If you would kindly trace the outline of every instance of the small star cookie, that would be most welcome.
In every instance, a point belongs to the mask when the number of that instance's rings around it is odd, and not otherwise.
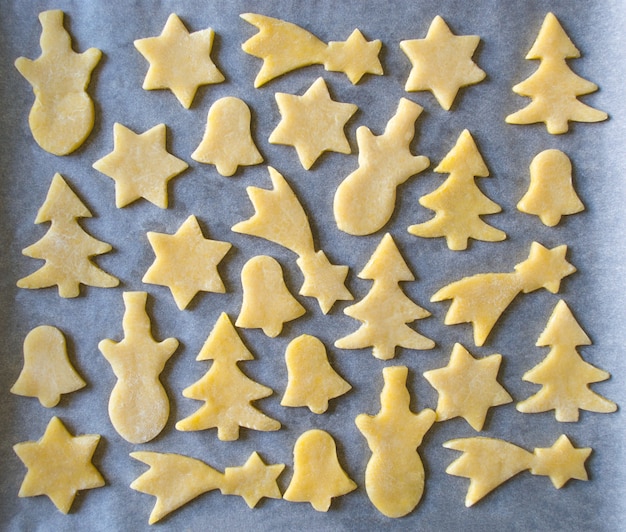
[[[160,36],[140,39],[134,41],[135,48],[149,61],[150,66],[143,84],[144,90],[165,89],[170,89],[185,108],[189,109],[199,86],[221,82],[225,79],[211,59],[210,55],[213,43],[214,33],[211,28],[190,34],[182,22],[176,14],[171,14]]]
[[[166,128],[165,124],[160,124],[141,134],[137,134],[119,123],[114,123],[114,150],[110,153],[93,164],[94,168],[114,180],[116,187],[116,207],[122,208],[140,198],[144,198],[160,208],[167,208],[168,204],[167,185],[170,179],[184,171],[188,166],[186,162],[168,153],[166,149]]]
[[[217,270],[217,266],[232,246],[229,242],[211,240],[205,238],[195,216],[191,215],[187,219],[173,235],[153,232],[148,232],[147,236],[156,256],[155,261],[145,273],[142,282],[169,287],[179,310],[185,309],[196,294],[200,291],[220,293],[225,293],[225,288]]]
[[[223,482],[220,488],[223,495],[237,495],[242,497],[250,508],[254,508],[263,497],[281,499],[282,495],[278,486],[276,480],[285,468],[285,464],[266,465],[257,453],[253,452],[243,466],[225,468]]]
[[[469,85],[475,84],[483,80],[486,76],[485,72],[472,61],[472,57],[480,41],[480,37],[475,35],[458,36],[452,33],[442,17],[436,16],[433,20],[427,34],[426,38],[402,41],[399,46],[412,62],[412,68],[405,87],[406,92],[430,90],[444,110],[450,109],[460,88]]]
[[[106,483],[91,460],[100,439],[99,435],[72,436],[58,417],[53,417],[49,423],[43,436],[37,441],[29,441],[16,444],[13,449],[28,470],[18,493],[18,497],[28,497],[46,494],[62,513],[68,513],[76,495],[76,491],[101,487]]]
[[[302,96],[280,93],[274,94],[278,105],[282,119],[269,138],[269,142],[275,144],[289,145],[295,147],[302,166],[308,170],[324,151],[332,151],[340,153],[349,154],[351,150],[343,129],[348,121],[357,110],[357,106],[353,104],[337,102],[331,99],[324,79],[319,77]]]

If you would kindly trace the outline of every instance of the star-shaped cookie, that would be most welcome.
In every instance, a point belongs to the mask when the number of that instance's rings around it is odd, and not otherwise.
[[[323,78],[318,78],[302,96],[280,93],[275,94],[276,99],[282,119],[269,138],[269,143],[295,146],[300,162],[307,171],[324,151],[333,151],[346,154],[350,153],[351,149],[343,129],[347,122],[357,110],[357,106],[353,104],[337,102],[331,99],[327,86]]]
[[[171,13],[162,32],[159,36],[140,39],[134,41],[135,48],[149,61],[150,65],[143,84],[144,90],[165,89],[170,89],[179,101],[185,108],[189,109],[199,86],[223,82],[224,77],[210,58],[214,35],[212,28],[190,33],[176,14]]]
[[[326,70],[333,72],[345,72],[351,82],[354,84],[358,83],[364,74],[368,73],[382,76],[383,72],[382,66],[378,57],[383,43],[379,40],[367,41],[359,29],[355,29],[346,41],[333,41],[329,42],[326,54],[326,60],[324,64]]]
[[[137,134],[119,123],[114,123],[114,150],[94,163],[93,167],[115,181],[116,205],[120,209],[142,197],[161,208],[167,208],[168,204],[167,185],[170,180],[188,167],[187,163],[167,152],[166,147],[166,128],[165,124],[160,124],[141,134]]]
[[[483,80],[487,74],[473,62],[472,57],[480,41],[480,37],[475,35],[458,36],[452,33],[443,18],[436,16],[430,26],[426,38],[401,41],[400,47],[412,63],[412,68],[405,87],[406,92],[430,90],[444,110],[450,109],[460,88],[469,85],[475,84]]]
[[[282,498],[276,480],[283,470],[285,466],[284,464],[266,465],[256,452],[253,452],[243,466],[225,468],[223,485],[219,488],[224,495],[238,495],[242,497],[250,508],[254,508],[260,499],[265,497],[278,499]]]
[[[456,343],[452,351],[449,364],[445,367],[425,372],[424,376],[428,381],[440,394],[436,411],[438,421],[443,421],[461,416],[477,431],[482,430],[488,409],[493,406],[498,406],[512,402],[512,398],[502,386],[496,380],[502,357],[498,353],[477,360],[461,345]]]
[[[100,439],[99,435],[72,436],[57,417],[53,417],[49,423],[43,436],[37,441],[29,441],[16,444],[13,448],[20,459],[28,469],[19,491],[19,497],[46,495],[62,513],[68,513],[76,495],[77,491],[104,486],[104,480],[91,461],[92,456]]]
[[[174,235],[152,232],[148,232],[147,236],[156,256],[154,263],[149,268],[143,278],[143,282],[169,287],[179,309],[184,310],[198,291],[225,293],[225,288],[217,270],[217,266],[231,247],[231,243],[212,240],[205,238],[195,216],[191,214]]]
[[[552,482],[555,488],[560,489],[568,480],[573,479],[587,481],[588,477],[584,464],[591,453],[592,448],[575,448],[565,434],[561,435],[553,445],[549,448],[536,448],[534,451],[535,458],[531,470],[531,474],[548,476]]]

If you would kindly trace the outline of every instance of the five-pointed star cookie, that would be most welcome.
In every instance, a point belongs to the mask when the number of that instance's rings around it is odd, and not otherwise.
[[[198,291],[225,293],[225,288],[217,270],[217,266],[231,247],[231,243],[212,240],[205,238],[195,216],[191,214],[174,235],[152,232],[148,232],[147,236],[156,256],[154,263],[149,268],[143,278],[143,282],[165,286],[169,288],[180,310],[185,309]]]
[[[591,448],[575,448],[570,441],[565,435],[561,435],[553,445],[549,448],[536,448],[534,451],[535,458],[531,470],[531,474],[548,476],[552,482],[555,488],[560,489],[569,479],[587,480],[588,476],[584,465],[592,450]]]
[[[284,464],[266,465],[256,452],[253,452],[243,466],[225,468],[223,484],[220,489],[224,495],[238,495],[242,497],[250,508],[255,507],[259,500],[265,497],[278,499],[282,498],[276,480],[283,470],[285,466]]]
[[[472,57],[481,37],[474,35],[458,36],[452,33],[442,17],[436,16],[430,26],[426,38],[402,41],[399,46],[412,62],[412,68],[405,87],[405,91],[420,91],[427,90],[431,91],[439,103],[445,110],[449,110],[460,88],[468,85],[475,84],[483,80],[487,74],[472,61]]]
[[[160,36],[140,39],[134,41],[135,48],[149,61],[150,66],[143,84],[144,90],[165,89],[170,89],[183,106],[188,109],[191,105],[199,86],[223,82],[225,78],[210,58],[214,35],[212,28],[190,34],[176,14],[171,14]]]
[[[188,167],[187,163],[167,152],[166,147],[166,128],[165,124],[160,124],[141,134],[137,134],[119,123],[114,123],[114,150],[94,163],[93,167],[115,181],[116,207],[121,208],[142,197],[161,208],[167,208],[168,204],[167,185],[170,180]]]
[[[482,430],[488,409],[493,406],[503,405],[511,402],[512,398],[502,386],[496,380],[502,356],[497,354],[480,359],[475,359],[462,345],[456,343],[451,355],[449,364],[445,367],[425,372],[424,376],[428,381],[440,394],[436,411],[438,421],[444,421],[458,416],[462,417],[477,431]]]
[[[18,495],[24,497],[47,495],[61,512],[68,513],[76,495],[77,491],[104,486],[104,480],[91,461],[92,456],[100,439],[99,435],[72,436],[57,417],[53,417],[49,423],[43,436],[37,441],[29,441],[16,444],[13,448],[20,459],[28,469]]]
[[[357,110],[357,106],[353,104],[337,102],[331,99],[327,86],[322,77],[318,78],[302,96],[280,93],[275,94],[276,99],[282,119],[269,138],[269,143],[295,146],[300,162],[307,171],[324,151],[332,151],[348,154],[351,150],[343,129],[347,122]]]

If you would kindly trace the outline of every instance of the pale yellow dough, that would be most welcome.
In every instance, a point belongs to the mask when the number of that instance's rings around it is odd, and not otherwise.
[[[65,338],[62,332],[55,327],[45,325],[34,328],[29,332],[24,341],[24,366],[17,380],[10,390],[13,394],[30,397],[37,397],[42,405],[48,408],[56,406],[60,400],[60,396],[83,388],[86,384],[70,363],[68,358]]]
[[[322,64],[329,71],[344,72],[353,84],[357,84],[365,73],[383,75],[383,70],[378,57],[382,44],[380,40],[367,41],[359,30],[355,29],[345,42],[340,41],[325,43],[309,32],[294,24],[278,19],[251,13],[245,13],[240,16],[261,31],[242,44],[242,49],[247,53],[263,60],[263,65],[255,79],[254,86],[258,88],[269,81],[287,72],[303,67],[315,64]]]
[[[572,164],[567,155],[558,149],[550,149],[540,152],[532,161],[530,167],[530,184],[529,189],[517,205],[518,210],[525,213],[537,215],[545,226],[553,227],[559,223],[563,215],[569,215],[584,211],[584,206],[574,189],[572,181]]]
[[[463,418],[477,431],[482,430],[489,408],[509,403],[513,400],[503,386],[498,383],[497,376],[502,358],[498,353],[479,359],[474,358],[462,345],[457,343],[452,351],[449,363],[446,367],[424,372],[424,377],[439,392],[439,397],[436,412],[438,421],[444,421],[458,416]]]
[[[50,229],[39,241],[24,249],[23,254],[29,257],[45,260],[45,264],[38,270],[17,282],[17,287],[32,289],[45,288],[56,285],[60,296],[66,298],[78,297],[81,284],[98,287],[116,287],[119,283],[118,279],[103,271],[91,262],[91,257],[106,253],[112,249],[110,245],[92,237],[79,226],[78,219],[92,217],[91,213],[69,186],[59,173],[54,175],[45,201],[38,211],[35,223],[51,222]]]
[[[82,53],[77,53],[72,50],[71,36],[63,27],[64,14],[60,9],[41,12],[39,17],[42,27],[40,42],[42,53],[35,61],[21,56],[15,62],[16,68],[32,86],[35,96],[35,101],[29,116],[29,124],[34,138],[41,148],[55,155],[67,155],[82,145],[92,130],[94,123],[94,105],[86,90],[90,81],[91,73],[101,58],[101,51],[93,47]]]
[[[148,232],[147,236],[156,256],[155,261],[146,272],[142,280],[144,282],[168,287],[179,309],[184,310],[199,291],[222,293],[226,292],[218,271],[217,266],[232,246],[229,242],[211,240],[205,238],[195,216],[191,215],[187,219],[173,235],[153,232]]]
[[[575,348],[580,345],[591,345],[591,341],[574,317],[566,303],[560,299],[549,319],[545,329],[537,341],[536,346],[551,346],[551,350],[545,359],[532,369],[524,374],[523,380],[542,385],[542,389],[532,396],[516,405],[517,410],[526,413],[535,413],[554,410],[557,422],[578,422],[579,410],[605,413],[615,412],[618,407],[615,403],[595,393],[589,388],[589,384],[606,380],[610,374],[584,361]]]
[[[232,176],[237,170],[239,166],[255,165],[263,162],[263,158],[259,152],[252,138],[251,129],[251,112],[246,103],[238,98],[232,97],[226,97],[218,100],[209,109],[205,134],[200,144],[192,154],[190,158],[202,163],[215,165],[218,172],[223,176]]]
[[[594,92],[598,89],[597,85],[577,75],[569,67],[565,59],[580,57],[580,53],[568,36],[553,13],[547,13],[536,40],[525,59],[539,59],[541,63],[537,71],[528,78],[513,87],[513,91],[522,96],[530,97],[533,101],[522,109],[506,117],[506,122],[513,124],[527,124],[544,122],[550,134],[563,134],[569,130],[569,121],[584,122],[596,122],[605,120],[609,117],[605,112],[598,110],[579,101],[576,97]]]
[[[367,440],[372,455],[368,463],[365,476],[367,493],[374,506],[387,517],[398,518],[410,513],[417,505],[421,499],[424,489],[425,476],[422,462],[417,450],[423,438],[435,421],[436,414],[430,409],[425,409],[416,414],[410,410],[411,399],[406,383],[408,368],[403,366],[383,368],[384,386],[381,395],[381,409],[377,415],[360,414],[356,419],[356,425]]]
[[[94,168],[115,181],[116,207],[122,208],[138,199],[143,198],[161,208],[167,208],[168,202],[167,185],[169,181],[187,168],[189,164],[167,152],[166,147],[166,128],[165,124],[160,124],[141,134],[137,134],[119,123],[114,123],[114,150],[110,153],[93,164]]]
[[[291,481],[283,496],[284,499],[293,502],[309,502],[315,510],[322,512],[328,511],[332,498],[344,495],[356,489],[356,485],[348,476],[339,463],[335,442],[332,436],[323,430],[313,429],[302,434],[295,443],[294,450],[294,473]]]
[[[325,346],[319,339],[310,335],[304,334],[291,341],[287,347],[285,356],[288,373],[288,384],[281,402],[281,406],[296,407],[307,406],[313,413],[322,414],[327,410],[329,400],[340,396],[346,393],[353,387],[337,374],[328,360]]]
[[[302,96],[280,93],[275,94],[276,99],[282,119],[269,138],[269,143],[293,146],[296,150],[302,166],[308,170],[324,151],[328,151],[349,154],[351,149],[344,132],[345,125],[357,109],[357,105],[332,101],[324,79],[319,77]]]
[[[537,448],[531,453],[515,445],[502,440],[480,437],[456,439],[444,443],[444,447],[464,453],[445,470],[449,474],[469,478],[470,484],[465,501],[465,506],[470,507],[508,479],[525,470],[529,470],[534,475],[549,476],[555,488],[559,489],[570,479],[587,481],[588,477],[584,465],[592,450],[591,448],[574,448],[566,435],[561,435],[550,448]]]
[[[405,88],[406,92],[430,90],[444,110],[450,110],[460,88],[466,86],[478,83],[484,79],[486,75],[473,61],[472,57],[480,41],[480,37],[475,35],[458,36],[453,34],[442,17],[436,16],[433,20],[427,34],[426,38],[401,41],[399,46],[412,63],[412,68]]]
[[[190,34],[184,25],[176,14],[170,14],[160,36],[140,39],[134,41],[135,48],[149,61],[150,66],[143,84],[144,90],[165,89],[170,89],[182,105],[187,109],[191,106],[197,90],[199,86],[223,82],[225,78],[217,68],[210,57],[214,37],[214,33],[211,28]]]
[[[268,256],[257,256],[252,258],[243,266],[241,275],[243,290],[243,300],[241,309],[235,325],[242,328],[261,328],[266,335],[272,338],[277,336],[281,333],[284,323],[298,318],[306,312],[304,308],[290,293],[284,281],[281,266],[276,260]]]
[[[102,487],[106,483],[91,460],[100,439],[99,435],[94,434],[75,436],[69,433],[59,418],[53,417],[49,423],[43,436],[37,441],[29,441],[16,444],[13,449],[28,470],[18,493],[19,497],[27,497],[46,495],[62,513],[68,514],[77,491]]]
[[[111,393],[108,410],[110,418],[115,429],[124,439],[131,443],[144,443],[153,439],[162,431],[168,419],[170,407],[168,398],[159,377],[167,361],[177,349],[179,341],[172,337],[157,343],[152,336],[150,319],[146,311],[147,292],[125,292],[123,296],[125,307],[123,321],[124,339],[118,343],[108,338],[99,342],[98,348],[110,364],[118,380]]]

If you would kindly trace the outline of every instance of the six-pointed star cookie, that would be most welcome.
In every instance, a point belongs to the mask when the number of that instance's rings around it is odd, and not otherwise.
[[[250,508],[255,507],[259,500],[264,497],[280,499],[282,496],[278,487],[276,480],[283,470],[285,466],[284,464],[266,465],[256,452],[253,452],[243,466],[235,467],[228,467],[225,469],[223,485],[220,489],[224,495],[238,495],[242,497]]]
[[[40,495],[47,495],[61,512],[68,513],[76,495],[77,491],[104,486],[104,481],[98,470],[90,461],[100,439],[100,435],[85,435],[73,437],[57,417],[52,417],[41,440],[18,443],[13,447],[15,452],[28,470],[19,491],[19,497],[28,497]]]
[[[269,138],[269,143],[295,146],[300,162],[307,171],[324,151],[332,151],[348,154],[351,150],[343,130],[346,123],[357,110],[357,106],[353,104],[337,102],[331,99],[327,86],[322,77],[318,78],[302,96],[280,93],[275,94],[276,99],[282,119]]]
[[[93,167],[115,181],[116,207],[121,208],[140,198],[144,198],[159,207],[167,208],[168,204],[167,187],[168,181],[180,173],[189,166],[186,162],[168,153],[166,149],[166,128],[165,124],[160,124],[141,134],[137,134],[119,123],[114,123],[114,150],[94,163]]]
[[[149,61],[150,66],[143,84],[144,90],[165,89],[170,89],[183,106],[188,109],[191,105],[199,86],[223,82],[225,78],[210,58],[214,35],[212,28],[190,34],[176,14],[171,14],[160,36],[140,39],[134,41],[135,48]]]
[[[180,227],[174,235],[152,232],[148,232],[147,236],[156,256],[154,263],[149,268],[143,278],[143,282],[169,287],[177,305],[182,311],[199,291],[225,293],[225,288],[216,267],[231,247],[231,243],[206,239],[203,235],[195,215],[191,215]]]
[[[355,29],[346,41],[329,41],[324,64],[326,70],[334,72],[345,72],[348,77],[353,84],[358,83],[364,74],[368,73],[382,76],[383,72],[382,66],[378,57],[383,43],[379,40],[371,41],[367,41],[359,29]]]
[[[488,409],[493,406],[503,405],[511,402],[512,398],[502,386],[496,380],[502,356],[497,354],[480,359],[476,359],[461,345],[457,343],[453,349],[448,366],[425,372],[424,376],[428,381],[440,394],[436,411],[438,421],[444,421],[458,416],[463,417],[477,432],[482,429]]]
[[[472,56],[480,40],[479,36],[473,35],[457,36],[452,33],[442,17],[436,16],[430,26],[426,38],[402,41],[399,46],[412,62],[412,68],[405,87],[405,91],[417,91],[430,90],[443,108],[449,110],[460,88],[469,85],[477,83],[484,79],[486,74],[472,60]]]
[[[532,474],[549,476],[555,488],[559,489],[570,479],[587,480],[588,476],[584,464],[591,453],[592,448],[575,448],[570,441],[565,435],[561,435],[553,445],[549,448],[536,448],[534,451],[535,458],[531,471]]]

